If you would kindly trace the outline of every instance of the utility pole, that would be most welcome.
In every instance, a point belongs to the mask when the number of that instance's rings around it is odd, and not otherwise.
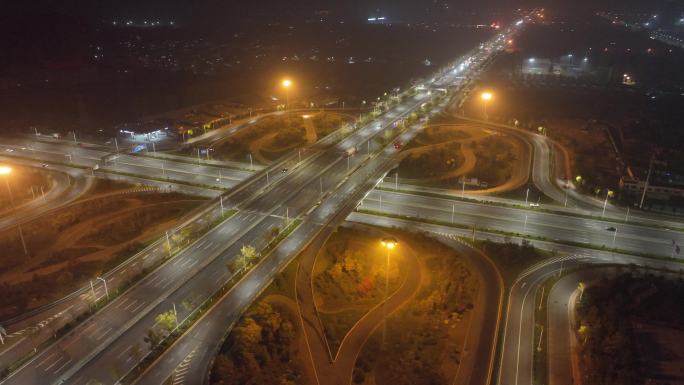
[[[526,233],[526,228],[528,217],[528,216],[529,215],[525,214],[524,225],[523,229],[523,233]]]
[[[96,299],[96,293],[94,289],[93,281],[91,279],[90,282],[91,290],[93,297],[94,302]]]
[[[221,214],[223,217],[224,213],[223,198],[223,197],[224,196],[220,195],[220,202]]]
[[[618,230],[616,227],[616,230],[615,230],[612,242],[612,246],[611,249],[615,249],[616,238],[617,236]]]
[[[395,191],[398,191],[398,170],[395,174]]]
[[[528,206],[529,190],[530,192],[529,186],[526,190],[525,206]]]
[[[602,218],[604,217],[607,205],[608,199],[611,193],[610,189],[607,189],[606,197],[604,202],[603,209],[601,217]]]
[[[173,308],[174,318],[175,320],[176,328],[178,328],[178,320],[176,308],[175,303],[173,303]]]
[[[28,256],[28,252],[23,233],[21,226],[21,223],[18,217],[17,218],[16,208],[14,204],[12,193],[9,182],[8,176],[6,175],[5,174],[5,179],[6,185],[10,199],[10,201],[15,219],[16,220],[20,238],[24,253]]]
[[[250,171],[253,171],[253,162],[252,155],[251,153],[247,154],[249,155],[250,165]]]
[[[644,189],[642,195],[639,206],[640,209],[643,208],[643,204],[645,199],[646,193],[648,188],[653,165],[654,161],[655,154],[652,154],[649,164],[649,167],[646,180],[644,185]]]
[[[452,204],[452,209],[451,220],[451,224],[455,223],[454,222],[455,210],[455,204]]]
[[[537,351],[541,351],[541,344],[543,336],[544,328],[543,324],[542,326],[541,324],[541,329],[539,341],[537,348]]]
[[[117,139],[115,136],[114,140],[115,144],[116,152],[117,153],[119,152],[119,148]]]
[[[628,220],[630,211],[630,207],[627,207],[627,210],[625,218],[625,221],[627,224]]]

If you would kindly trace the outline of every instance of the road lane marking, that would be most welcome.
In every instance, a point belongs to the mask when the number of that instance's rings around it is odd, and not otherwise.
[[[138,302],[137,299],[135,299],[123,309],[126,311],[128,311],[128,309],[132,306],[133,306]]]
[[[49,366],[44,369],[44,371],[48,371],[63,359],[65,358],[62,356],[60,356],[56,361]]]
[[[73,361],[71,360],[73,359],[69,359],[68,361],[63,364],[57,369],[53,372],[56,374],[57,374],[66,366]]]
[[[58,353],[53,353],[47,357],[42,361],[38,364],[37,363],[36,368],[38,368],[44,364],[47,361],[57,354]]]
[[[113,329],[112,327],[109,327],[107,330],[100,334],[100,336],[95,339],[98,341],[101,339]]]
[[[121,359],[123,355],[127,353],[129,350],[133,348],[133,345],[130,345],[120,353],[117,356],[118,359]]]
[[[115,307],[115,308],[119,308],[125,304],[125,303],[129,301],[130,298],[126,297],[127,298],[124,298],[120,301],[119,302]]]
[[[145,301],[141,301],[139,305],[135,307],[132,311],[132,313],[137,313],[138,310],[144,305],[145,305]]]

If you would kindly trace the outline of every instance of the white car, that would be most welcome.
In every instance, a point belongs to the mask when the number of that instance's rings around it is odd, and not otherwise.
[[[529,206],[532,207],[538,207],[541,205],[538,203],[529,203]]]
[[[5,149],[5,151],[10,153],[13,152],[14,152],[14,150],[10,148],[6,148],[8,149]]]

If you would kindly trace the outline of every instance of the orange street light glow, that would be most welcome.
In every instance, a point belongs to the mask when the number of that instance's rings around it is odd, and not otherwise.
[[[282,86],[286,88],[287,88],[291,87],[292,83],[292,81],[288,79],[286,79],[282,81]]]
[[[7,166],[0,166],[0,175],[7,175],[11,173],[12,172],[12,168]]]
[[[388,248],[388,249],[392,249],[396,247],[398,242],[394,239],[390,238],[386,238],[382,240],[382,246]]]
[[[481,95],[482,100],[487,101],[491,100],[493,97],[492,93],[488,92],[483,92]]]

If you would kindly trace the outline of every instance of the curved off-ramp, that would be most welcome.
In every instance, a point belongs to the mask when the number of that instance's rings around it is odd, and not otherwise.
[[[441,124],[432,127],[466,127],[475,128],[485,133],[494,132],[489,134],[451,140],[441,143],[432,144],[409,149],[402,153],[402,159],[411,155],[423,153],[427,151],[454,143],[464,144],[471,142],[476,142],[491,136],[505,134],[505,139],[514,147],[517,157],[510,177],[503,183],[495,186],[482,189],[468,189],[467,194],[472,195],[489,195],[514,190],[526,184],[529,180],[533,164],[533,147],[526,138],[518,133],[504,132],[497,127],[488,125],[484,122],[477,121],[475,126],[465,123]],[[459,150],[464,158],[463,164],[446,174],[435,177],[430,177],[415,179],[399,178],[398,182],[404,185],[418,185],[428,182],[436,182],[468,175],[475,167],[477,158],[470,146],[462,146]],[[461,189],[454,189],[440,188],[443,190],[460,193]]]
[[[45,214],[50,211],[64,206],[78,199],[91,188],[94,178],[83,170],[74,168],[56,165],[52,165],[47,169],[42,167],[42,163],[35,161],[4,157],[0,157],[3,163],[20,165],[26,167],[40,168],[49,172],[53,182],[51,187],[48,191],[44,191],[45,195],[37,197],[31,201],[14,210],[3,212],[0,218],[0,230],[6,229],[19,224],[23,224],[33,220]]]

